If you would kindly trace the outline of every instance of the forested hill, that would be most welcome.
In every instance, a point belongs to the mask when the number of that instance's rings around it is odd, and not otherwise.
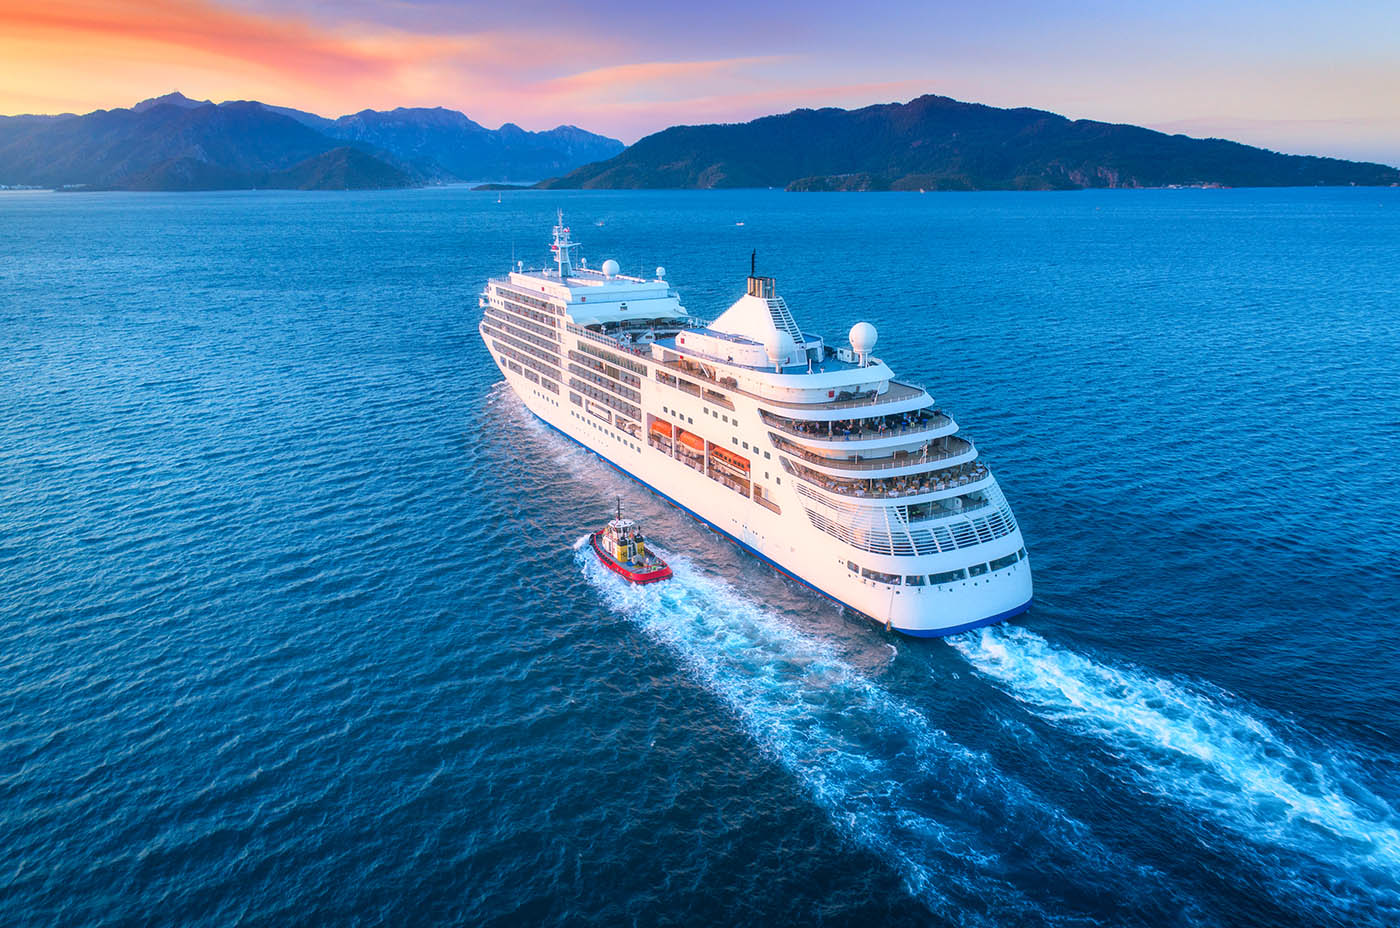
[[[147,100],[130,107],[76,115],[0,117],[0,185],[166,190],[290,187],[325,189],[370,188],[471,180],[538,180],[617,153],[624,147],[619,141],[568,126],[532,133],[510,123],[489,130],[458,112],[438,107],[361,112],[333,120],[295,109],[243,100],[217,104],[189,99],[178,92]]]
[[[1286,155],[1221,139],[1196,139],[1133,126],[1067,118],[1031,108],[1002,109],[929,95],[901,104],[877,105],[854,110],[804,109],[738,124],[673,127],[644,138],[611,159],[584,166],[540,186],[560,188],[659,188],[782,187],[795,190],[881,190],[1078,189],[1090,187],[1379,185],[1400,184],[1400,171],[1393,167],[1321,157]]]

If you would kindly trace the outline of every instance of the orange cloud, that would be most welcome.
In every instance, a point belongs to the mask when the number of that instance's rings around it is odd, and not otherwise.
[[[789,56],[736,57],[704,60],[627,62],[627,44],[610,32],[582,38],[575,32],[553,40],[537,31],[428,34],[349,24],[330,28],[301,19],[233,10],[214,0],[49,0],[41,6],[29,0],[0,0],[0,112],[60,112],[130,105],[137,100],[176,88],[197,99],[257,99],[337,115],[359,109],[446,105],[491,126],[509,120],[537,129],[567,122],[632,139],[677,122],[731,121],[803,105],[868,102],[874,93],[893,100],[896,84],[814,88],[789,72],[797,62]],[[600,59],[622,62],[602,68],[592,65]]]
[[[84,51],[119,50],[145,46],[156,57],[168,56],[171,51],[193,52],[316,80],[369,79],[390,72],[394,62],[356,47],[351,43],[319,32],[300,20],[256,16],[230,10],[202,0],[51,0],[41,5],[19,0],[0,0],[0,23],[9,42],[22,39],[32,43],[53,42],[68,50],[69,66],[79,65]]]
[[[123,105],[177,87],[191,96],[217,99],[256,98],[336,115],[368,106],[457,105],[478,116],[483,108],[502,113],[501,119],[526,119],[549,103],[526,86],[541,76],[540,67],[568,69],[598,51],[617,52],[610,40],[586,43],[542,40],[539,35],[496,33],[422,34],[378,26],[321,27],[298,18],[254,14],[230,9],[212,0],[53,0],[42,6],[23,0],[0,0],[0,112],[78,110]]]

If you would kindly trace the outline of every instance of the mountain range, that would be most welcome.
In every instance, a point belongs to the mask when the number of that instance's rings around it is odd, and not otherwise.
[[[674,126],[624,148],[621,142],[568,125],[533,133],[509,123],[491,131],[458,112],[438,107],[367,110],[335,119],[249,100],[213,104],[172,93],[130,107],[77,115],[0,117],[0,185],[156,190],[267,188],[336,189],[400,187],[468,180],[532,182],[543,188],[670,188],[777,187],[800,191],[873,190],[1079,189],[1093,187],[1383,185],[1400,183],[1400,170],[1385,165],[1278,153],[1225,140],[1171,135],[1135,126],[1075,119],[1031,108],[1003,109],[928,94],[910,101],[854,109],[801,109],[740,124]]]
[[[549,188],[674,188],[775,187],[804,191],[873,190],[1081,189],[1090,187],[1379,185],[1400,184],[1400,170],[1385,165],[1278,153],[1221,139],[1196,139],[1133,126],[1067,118],[1050,112],[1026,108],[1003,109],[930,95],[907,102],[855,109],[801,109],[740,124],[676,126],[645,137],[611,159],[583,166],[540,185]]]
[[[262,188],[339,189],[397,187],[465,180],[532,181],[615,155],[624,148],[619,141],[566,125],[544,132],[530,132],[508,123],[496,130],[487,129],[458,112],[441,108],[401,108],[384,112],[369,110],[331,120],[308,112],[251,101],[199,102],[174,93],[140,102],[129,109],[100,110],[84,115],[0,117],[0,184],[115,189],[172,190]]]

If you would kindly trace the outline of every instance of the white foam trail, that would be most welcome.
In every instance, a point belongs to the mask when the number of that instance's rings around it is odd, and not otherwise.
[[[632,619],[679,657],[692,675],[727,704],[765,754],[791,772],[840,829],[896,867],[911,891],[937,912],[960,922],[983,917],[1000,924],[1010,917],[1053,923],[1058,917],[1042,911],[1007,881],[1003,864],[984,823],[967,823],[979,813],[1031,835],[1072,856],[1074,869],[1121,874],[1127,869],[1079,826],[996,773],[989,758],[952,742],[915,710],[829,652],[821,643],[791,628],[720,581],[702,575],[683,559],[666,553],[675,575],[670,581],[644,587],[627,584],[603,568],[589,552],[576,546],[576,558],[584,575],[612,608]],[[933,810],[940,802],[950,811],[945,822]]]
[[[1004,625],[947,639],[974,667],[1038,714],[1066,728],[1100,740],[1137,768],[1142,785],[1154,794],[1202,813],[1253,843],[1273,850],[1258,859],[1334,915],[1339,905],[1358,921],[1382,918],[1391,925],[1400,920],[1400,812],[1363,784],[1344,759],[1307,751],[1286,740],[1260,718],[1196,687],[1161,679],[1134,668],[1109,666],[1055,645],[1025,628]]]

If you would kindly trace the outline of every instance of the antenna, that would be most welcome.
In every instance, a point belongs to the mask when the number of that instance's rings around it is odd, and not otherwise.
[[[558,273],[561,280],[570,276],[572,272],[572,250],[578,247],[579,243],[571,241],[569,228],[563,225],[562,209],[558,209],[557,214],[557,223],[554,229],[554,240],[551,248],[558,266]]]
[[[620,495],[616,496],[617,512],[617,518],[620,522],[621,518],[621,506]]]

